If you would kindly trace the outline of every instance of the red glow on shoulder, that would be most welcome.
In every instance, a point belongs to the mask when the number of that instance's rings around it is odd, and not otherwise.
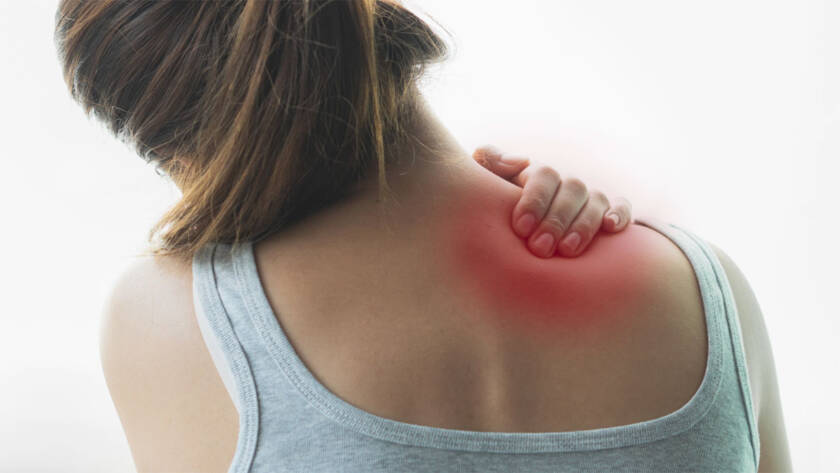
[[[459,202],[450,215],[451,219],[441,240],[448,242],[448,260],[456,277],[494,314],[502,314],[503,322],[540,331],[579,329],[609,323],[640,299],[639,294],[650,286],[657,236],[644,227],[633,225],[616,234],[599,232],[584,252],[575,258],[556,256],[546,259],[533,255],[526,246],[526,242],[515,234],[511,226],[511,213],[516,201],[504,195],[493,199],[485,195]]]

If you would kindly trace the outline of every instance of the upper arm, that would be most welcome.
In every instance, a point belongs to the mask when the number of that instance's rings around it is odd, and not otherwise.
[[[191,268],[148,258],[134,263],[121,274],[113,286],[104,307],[100,331],[100,356],[107,385],[127,438],[138,471],[226,471],[232,458],[237,438],[237,414],[201,337],[193,309]]]
[[[757,417],[761,447],[759,467],[759,471],[792,471],[792,467],[780,399],[773,355],[763,316],[754,293],[744,275],[727,254],[710,243],[726,273],[735,299],[741,330],[753,399],[754,411]]]

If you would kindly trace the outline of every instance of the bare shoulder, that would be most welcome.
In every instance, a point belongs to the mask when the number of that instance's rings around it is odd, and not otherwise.
[[[759,471],[792,471],[789,449],[780,398],[773,353],[763,315],[754,292],[742,271],[726,253],[714,244],[708,244],[714,250],[725,272],[735,300],[744,348],[754,408],[758,423],[761,448],[760,455]]]
[[[233,456],[238,433],[238,416],[203,341],[195,316],[192,297],[192,272],[190,263],[167,257],[142,257],[128,264],[116,278],[104,304],[100,328],[100,354],[104,376],[129,444],[138,471],[226,471]]]

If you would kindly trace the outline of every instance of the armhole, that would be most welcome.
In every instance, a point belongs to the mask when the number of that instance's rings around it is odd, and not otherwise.
[[[219,339],[210,326],[208,319],[201,304],[194,304],[195,308],[195,313],[202,336],[216,368],[232,401],[236,408],[237,412],[241,415],[241,407],[238,393],[231,368],[223,352]]]
[[[749,380],[749,372],[746,362],[746,352],[743,340],[740,319],[735,298],[728,277],[727,273],[714,249],[704,240],[695,234],[675,225],[669,224],[690,236],[703,251],[711,263],[717,276],[726,307],[726,320],[729,331],[731,347],[741,393],[744,404],[756,468],[758,468],[760,456],[760,444],[759,433]]]

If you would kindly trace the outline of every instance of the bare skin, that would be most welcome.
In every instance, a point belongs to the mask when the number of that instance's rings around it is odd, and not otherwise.
[[[514,315],[508,306],[491,304],[464,284],[463,276],[453,272],[450,255],[440,247],[449,228],[447,218],[429,213],[415,220],[394,216],[392,232],[374,232],[377,217],[359,206],[332,210],[256,246],[258,268],[271,305],[303,360],[321,382],[348,402],[381,416],[418,424],[472,430],[537,432],[575,430],[636,422],[661,416],[680,408],[697,389],[705,369],[705,329],[698,297],[687,261],[680,261],[681,253],[652,230],[636,226],[611,237],[642,247],[637,263],[674,272],[683,279],[652,308],[649,303],[655,292],[652,281],[639,281],[635,298],[601,307],[601,316],[612,323],[546,334]],[[487,207],[503,209],[496,221],[504,225],[502,216],[519,198],[519,189],[477,172],[469,183],[470,193],[499,199]],[[477,224],[473,240],[476,247],[493,251],[500,231]],[[548,261],[533,257],[523,248],[520,269],[533,272]],[[581,282],[596,287],[605,267],[584,277]],[[586,264],[584,255],[573,260],[552,259],[553,264]],[[602,251],[616,256],[622,245],[605,245]],[[653,340],[664,335],[675,346],[668,348]],[[434,357],[427,357],[429,344],[440,348]],[[572,365],[556,362],[565,359],[586,360]],[[375,381],[365,382],[371,372],[378,373]],[[570,307],[557,305],[556,315]],[[693,303],[684,296],[695,290]],[[603,297],[593,290],[592,299]]]
[[[592,258],[608,261],[631,251],[642,275],[623,299],[599,304],[603,323],[552,331],[549,336],[513,313],[507,304],[494,304],[472,285],[477,280],[454,267],[451,250],[462,244],[493,257],[498,251],[500,239],[517,239],[508,226],[523,189],[495,177],[463,152],[430,113],[418,135],[436,140],[441,151],[412,170],[395,170],[390,180],[400,205],[383,208],[376,203],[375,178],[360,188],[357,195],[255,245],[255,255],[263,288],[278,320],[305,364],[328,389],[351,404],[382,417],[434,427],[501,432],[554,432],[614,426],[657,418],[681,408],[699,387],[705,368],[707,339],[699,290],[689,261],[666,237],[639,225],[592,242]],[[106,307],[102,340],[103,369],[139,471],[226,471],[236,446],[237,415],[200,336],[193,305],[191,268],[167,259],[139,262],[119,280]],[[589,287],[590,296],[569,305],[558,299],[555,313],[584,319],[590,303],[603,299],[604,286],[597,282],[615,268],[600,264],[575,280],[587,257],[540,259],[521,248],[522,260],[498,256],[523,274],[541,274],[540,265],[556,264],[558,282],[574,280]],[[773,391],[757,381],[766,364],[765,346],[744,328],[752,389],[759,394]],[[468,225],[452,226],[452,218],[461,216],[453,204],[473,201],[483,195],[487,214]],[[749,314],[750,303],[741,290],[736,295],[741,313]],[[784,468],[785,457],[762,456],[762,462]],[[775,427],[763,426],[769,438]]]

